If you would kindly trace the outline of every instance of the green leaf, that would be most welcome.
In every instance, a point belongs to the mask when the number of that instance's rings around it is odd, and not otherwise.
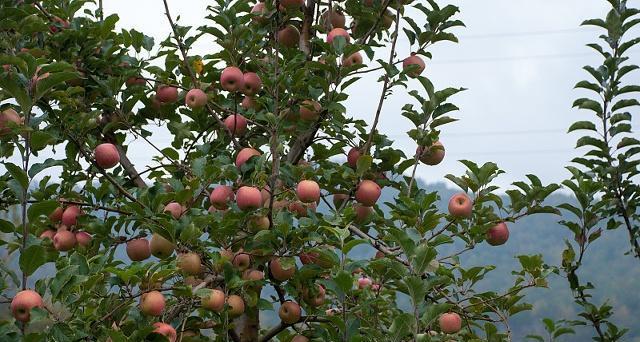
[[[25,88],[20,84],[16,78],[12,77],[0,77],[0,89],[16,100],[20,106],[23,112],[26,111],[30,111],[32,103],[30,98]]]
[[[0,219],[0,232],[5,233],[13,233],[15,230],[15,226],[12,222]]]
[[[42,265],[46,262],[46,257],[44,248],[40,245],[32,245],[23,251],[20,256],[19,263],[22,272],[28,276],[32,274]]]
[[[22,168],[12,163],[6,162],[4,164],[11,176],[19,183],[23,190],[26,190],[28,187],[28,183],[29,183],[27,175]]]
[[[47,216],[51,214],[59,205],[58,201],[52,200],[44,201],[31,204],[28,209],[27,214],[29,221],[34,221],[37,217],[42,216]]]
[[[589,121],[579,121],[574,123],[573,123],[568,130],[568,133],[571,132],[578,130],[587,130],[596,131],[597,129],[594,123]]]
[[[431,247],[426,243],[422,243],[415,249],[415,253],[413,259],[412,257],[412,261],[413,271],[417,274],[422,274],[427,268],[432,260],[436,257],[437,253],[435,249]]]
[[[80,76],[74,72],[58,72],[56,73],[52,73],[47,77],[39,80],[36,85],[35,98],[39,99],[47,93],[51,89],[57,85],[61,84],[67,81],[78,78]]]
[[[46,132],[40,131],[35,131],[31,133],[31,147],[32,151],[39,151],[45,148],[46,146],[55,141],[55,137],[54,137],[50,134]]]
[[[28,174],[32,178],[42,171],[48,168],[56,166],[64,166],[65,162],[62,160],[57,160],[50,158],[49,158],[44,161],[45,162],[33,164],[29,170]]]
[[[373,159],[371,155],[366,154],[359,157],[357,161],[357,165],[356,172],[359,176],[363,174],[370,169],[371,165],[372,165]]]

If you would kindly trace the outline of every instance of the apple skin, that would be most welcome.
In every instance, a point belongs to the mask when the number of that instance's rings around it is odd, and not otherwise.
[[[241,166],[251,158],[255,156],[260,156],[261,154],[260,152],[252,148],[243,148],[237,155],[236,157],[235,164],[237,168],[241,168]]]
[[[61,220],[62,224],[68,227],[76,226],[77,222],[77,217],[83,214],[79,206],[71,205],[66,208],[63,213]]]
[[[221,74],[220,79],[220,83],[222,88],[227,91],[232,92],[240,91],[243,87],[243,75],[242,71],[238,68],[234,66],[229,66],[224,69]]]
[[[309,305],[313,307],[318,307],[322,305],[324,303],[326,292],[325,288],[321,285],[317,285],[317,290],[313,293],[308,289],[307,288],[303,289],[303,298],[305,302]]]
[[[345,28],[346,24],[346,18],[344,14],[334,9],[330,12],[326,10],[322,13],[321,18],[321,22],[324,27],[330,26],[332,28]]]
[[[448,210],[451,216],[458,218],[467,218],[471,217],[473,205],[471,200],[467,194],[463,193],[457,193],[452,196],[448,204]]]
[[[61,221],[64,210],[62,207],[58,207],[49,215],[49,219],[54,223],[57,223]]]
[[[191,252],[187,253],[183,253],[178,256],[177,265],[185,274],[190,275],[199,275],[201,272],[201,257],[196,253]]]
[[[14,110],[14,109],[10,108],[0,112],[0,137],[7,135],[11,133],[11,128],[9,127],[10,123],[17,125],[22,125],[23,121],[19,114]]]
[[[252,72],[248,72],[243,74],[243,86],[242,91],[244,95],[252,96],[258,93],[262,88],[262,82],[260,77],[256,73]]]
[[[75,233],[75,237],[78,245],[85,248],[89,246],[90,246],[92,240],[92,236],[88,233],[84,231],[79,231]]]
[[[195,88],[188,91],[185,97],[185,105],[190,108],[195,109],[203,108],[207,103],[208,99],[206,93],[200,89]]]
[[[365,223],[366,223],[373,212],[374,210],[372,207],[359,204],[355,204],[354,206],[355,214],[356,212],[356,217],[355,222],[360,224]]]
[[[126,252],[129,258],[133,261],[140,261],[148,259],[151,256],[151,252],[148,240],[143,238],[138,238],[129,241],[126,245]]]
[[[42,239],[48,239],[52,240],[56,233],[56,231],[52,229],[47,229],[40,234],[39,238]]]
[[[175,329],[170,325],[166,323],[158,322],[157,322],[152,325],[156,328],[153,332],[164,336],[171,342],[175,342],[177,339],[177,333]]]
[[[254,269],[248,269],[243,272],[243,274],[242,279],[248,281],[259,281],[264,279],[264,273],[261,271]]]
[[[417,148],[416,152],[419,156],[420,161],[427,165],[436,165],[441,163],[445,156],[445,150],[443,145],[440,141],[436,141],[428,150],[421,146]]]
[[[288,324],[293,324],[299,321],[301,317],[301,310],[300,305],[292,301],[285,301],[281,306],[278,313],[280,318],[283,323]]]
[[[251,14],[255,15],[253,16],[252,20],[257,23],[266,23],[268,19],[264,16],[267,12],[267,10],[264,3],[262,2],[258,2],[258,3],[252,7]]]
[[[140,301],[140,310],[145,314],[151,316],[160,316],[165,307],[165,299],[163,294],[158,291],[151,291],[146,293],[142,294]]]
[[[364,289],[371,286],[372,285],[372,281],[370,278],[366,277],[362,277],[358,279],[358,288],[360,289]]]
[[[292,9],[299,8],[304,4],[304,0],[281,0],[280,3],[280,5],[286,9]]]
[[[246,119],[243,115],[239,114],[234,114],[229,116],[224,120],[224,124],[231,133],[235,136],[243,136],[246,132],[248,123]]]
[[[238,270],[243,271],[249,268],[249,267],[251,263],[251,258],[249,254],[239,251],[238,253],[234,255],[232,262],[232,263]]]
[[[305,204],[299,201],[293,201],[289,203],[288,209],[289,211],[294,213],[301,217],[307,217],[308,213],[307,210],[311,210],[311,211],[315,212],[317,207],[317,203],[313,202]]]
[[[316,181],[308,180],[303,180],[298,183],[296,190],[296,193],[299,200],[305,203],[310,203],[319,201],[320,197],[320,188]]]
[[[202,299],[202,307],[208,310],[218,312],[222,312],[224,308],[225,300],[225,296],[224,292],[218,289],[212,289],[208,296],[207,296]]]
[[[438,319],[438,321],[441,331],[446,334],[452,334],[456,333],[461,330],[462,325],[462,321],[460,316],[456,313],[443,313]]]
[[[345,67],[350,67],[355,65],[359,65],[363,64],[363,57],[361,53],[360,52],[356,52],[348,56],[342,58],[342,65]]]
[[[309,342],[310,340],[306,337],[302,335],[295,335],[291,340],[291,342]]]
[[[240,104],[243,109],[247,110],[252,109],[257,110],[258,108],[258,104],[253,96],[245,96]]]
[[[175,247],[173,243],[155,232],[152,236],[150,243],[150,252],[156,257],[160,259],[164,259],[172,255],[174,251]]]
[[[164,86],[159,86],[156,91],[156,99],[162,103],[172,103],[177,101],[178,97],[178,90],[176,87],[163,85]]]
[[[340,36],[344,37],[347,43],[351,42],[350,41],[350,36],[348,32],[343,28],[337,27],[339,28],[334,28],[329,32],[327,36],[326,41],[328,44],[332,44],[333,40],[337,37]]]
[[[356,201],[365,206],[371,207],[371,206],[375,205],[377,201],[381,194],[381,190],[380,186],[376,183],[370,180],[362,180],[359,185],[355,193],[355,197]]]
[[[213,190],[209,196],[211,204],[217,209],[224,210],[228,208],[228,203],[233,201],[235,199],[235,195],[232,188],[226,185],[220,185]]]
[[[321,104],[316,101],[312,100],[304,100],[301,104],[299,108],[300,118],[306,121],[313,121],[317,120],[322,110]]]
[[[110,143],[104,143],[97,146],[94,151],[95,161],[97,165],[104,169],[109,169],[116,166],[120,161],[120,156],[118,151],[115,145]]]
[[[243,186],[237,190],[236,196],[236,200],[238,207],[242,210],[251,210],[260,208],[262,205],[262,196],[260,190],[255,187]]]
[[[70,231],[59,229],[53,238],[53,244],[55,249],[59,251],[68,251],[72,249],[76,246],[77,242],[75,234]]]
[[[282,265],[279,258],[273,258],[269,264],[269,268],[271,276],[276,280],[282,282],[290,279],[296,274],[296,268],[294,264],[293,267],[285,269]]]
[[[413,70],[409,71],[407,71],[407,75],[414,78],[418,76],[423,72],[425,68],[425,64],[423,60],[418,56],[414,53],[413,53],[408,57],[403,60],[403,69],[407,70],[406,69],[413,65],[417,65],[417,68]]]
[[[22,290],[16,294],[13,298],[11,302],[10,307],[12,314],[16,320],[23,322],[28,322],[30,319],[30,310],[36,307],[43,308],[43,304],[42,297],[36,291],[30,290]]]
[[[507,226],[505,222],[501,222],[496,225],[490,228],[487,232],[486,236],[486,240],[489,244],[493,246],[497,246],[502,245],[506,243],[509,237],[509,231]]]
[[[300,38],[300,32],[294,25],[288,25],[278,31],[278,43],[283,46],[289,48],[295,48],[298,46]]]
[[[165,207],[163,211],[163,212],[167,213],[167,212],[171,214],[175,219],[179,219],[182,215],[184,213],[185,209],[182,205],[176,202],[169,202]]]
[[[343,207],[345,202],[347,202],[350,198],[349,194],[339,193],[337,193],[333,195],[333,201],[334,207],[337,211],[338,210]]]
[[[356,147],[352,147],[349,151],[347,155],[347,162],[350,167],[356,169],[357,167],[357,162],[361,155],[360,149]]]
[[[229,306],[229,314],[230,316],[235,317],[242,315],[243,312],[244,314],[245,309],[245,305],[244,301],[241,296],[235,295],[230,295],[227,299],[227,303]]]

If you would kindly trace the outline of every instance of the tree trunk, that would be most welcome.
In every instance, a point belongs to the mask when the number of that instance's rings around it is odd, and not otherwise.
[[[245,313],[234,321],[235,325],[235,332],[239,337],[241,342],[253,342],[258,341],[258,336],[260,324],[259,323],[259,311],[255,305],[251,307],[246,307]]]

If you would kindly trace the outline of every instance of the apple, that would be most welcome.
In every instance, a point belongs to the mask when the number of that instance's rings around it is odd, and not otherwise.
[[[255,187],[243,186],[237,190],[236,196],[236,200],[238,207],[242,210],[250,210],[260,208],[262,205],[262,197],[261,193],[259,189]]]
[[[355,223],[363,223],[367,222],[367,221],[373,212],[374,211],[372,207],[359,204],[354,204],[354,208],[356,215]]]
[[[326,10],[322,13],[321,17],[322,27],[339,28],[345,28],[346,24],[346,18],[344,14],[334,9],[330,11]]]
[[[127,87],[139,86],[143,86],[146,84],[146,80],[144,78],[136,77],[129,77],[126,81],[125,83]]]
[[[360,289],[364,289],[371,286],[372,285],[372,281],[370,278],[366,277],[362,276],[364,277],[359,278],[357,282],[359,290]]]
[[[359,185],[355,193],[355,197],[356,201],[365,206],[371,207],[371,206],[375,205],[377,201],[381,194],[381,190],[380,186],[376,183],[370,180],[362,180]]]
[[[296,214],[301,217],[307,217],[308,213],[308,209],[314,212],[316,211],[317,203],[315,202],[310,203],[306,204],[299,201],[293,201],[289,203],[288,210]]]
[[[452,313],[447,313],[441,314],[438,320],[439,325],[442,332],[446,334],[452,334],[456,333],[461,330],[462,325],[462,321],[460,316],[456,313],[450,312]]]
[[[213,289],[206,297],[202,298],[202,304],[203,308],[217,312],[222,312],[224,308],[225,300],[225,295],[223,291],[217,289]]]
[[[376,259],[380,259],[385,258],[386,254],[381,251],[377,251],[374,258]]]
[[[43,308],[43,304],[42,297],[36,291],[30,290],[23,290],[15,294],[12,300],[10,306],[11,311],[15,319],[22,322],[28,322],[30,319],[30,310],[36,307]]]
[[[237,155],[236,157],[235,164],[237,168],[241,168],[241,166],[251,158],[255,156],[260,156],[261,154],[260,152],[252,148],[243,148]]]
[[[138,239],[133,239],[126,243],[126,252],[129,258],[133,261],[140,261],[148,259],[151,255],[151,252],[148,239],[143,238],[136,238]]]
[[[309,180],[303,180],[298,183],[296,190],[296,193],[299,200],[305,203],[319,202],[320,198],[320,188],[316,181]]]
[[[425,68],[425,64],[423,60],[413,52],[411,55],[403,60],[403,70],[405,70],[408,76],[413,77],[417,77],[423,72]],[[412,66],[418,66],[412,68],[412,71],[407,69]]]
[[[80,207],[79,207],[75,205],[71,205],[66,208],[63,213],[61,220],[62,224],[68,227],[71,227],[76,225],[78,216],[82,215],[82,211],[81,211]]]
[[[232,188],[226,185],[220,185],[214,189],[211,193],[209,197],[211,204],[217,209],[223,210],[228,208],[228,203],[235,199],[235,195]]]
[[[170,325],[166,323],[158,322],[157,322],[152,325],[156,328],[152,332],[165,336],[168,340],[170,342],[175,342],[177,339],[177,333],[175,329]]]
[[[229,314],[230,316],[235,317],[239,316],[243,314],[245,309],[245,305],[244,301],[241,296],[235,295],[230,295],[227,299],[227,303],[229,306]]]
[[[11,133],[11,126],[19,126],[23,124],[23,121],[19,114],[18,114],[14,109],[10,108],[0,112],[0,137],[7,135]]]
[[[416,151],[419,156],[420,161],[428,165],[436,165],[442,162],[445,156],[445,151],[444,147],[440,141],[435,141],[432,146],[425,150],[425,147],[419,146]]]
[[[191,252],[187,253],[182,253],[178,255],[177,265],[185,274],[190,275],[197,275],[201,273],[201,257],[196,253]]]
[[[162,85],[157,88],[156,93],[156,99],[162,103],[172,103],[177,101],[178,97],[178,90],[177,88],[172,86]]]
[[[280,3],[280,5],[286,9],[294,9],[299,8],[304,4],[304,0],[281,0]]]
[[[42,239],[48,239],[53,240],[53,238],[57,232],[56,231],[56,230],[51,229],[47,229],[40,234],[39,238]]]
[[[169,202],[165,207],[163,211],[163,212],[171,214],[175,219],[179,219],[186,210],[184,209],[187,209],[180,204],[176,202]]]
[[[240,104],[242,108],[243,108],[246,110],[252,109],[257,110],[258,106],[258,104],[253,96],[245,96]]]
[[[247,225],[250,230],[254,232],[260,231],[263,230],[268,230],[270,227],[270,222],[268,217],[263,215],[259,215],[253,217],[248,220]]]
[[[473,205],[471,200],[467,194],[463,193],[459,193],[452,196],[448,204],[448,210],[450,214],[454,217],[459,218],[467,218],[471,217],[472,213],[472,209]]]
[[[292,301],[285,301],[281,306],[278,313],[280,318],[283,323],[288,324],[292,324],[296,323],[300,320],[301,316],[301,310],[300,305]]]
[[[165,306],[165,300],[164,296],[161,292],[157,291],[150,291],[142,294],[140,301],[140,308],[143,313],[147,315],[154,316],[160,316]]]
[[[233,264],[238,270],[243,271],[249,268],[251,261],[250,255],[246,253],[240,252],[238,252],[233,258]]]
[[[57,16],[52,16],[51,21],[52,19],[52,24],[48,26],[51,33],[56,33],[62,30],[62,29],[66,29],[70,27],[70,22]]]
[[[291,342],[309,342],[310,340],[306,337],[302,335],[295,335],[291,340]]]
[[[507,226],[505,222],[501,222],[496,225],[490,228],[487,232],[486,236],[486,240],[490,245],[495,246],[504,245],[502,244],[506,243],[509,237],[509,231]]]
[[[316,101],[310,100],[304,100],[300,106],[299,111],[301,119],[307,121],[313,121],[317,120],[322,110],[321,104]]]
[[[341,36],[345,39],[347,43],[350,41],[350,37],[348,32],[343,28],[337,27],[338,28],[333,28],[328,34],[326,40],[327,44],[332,44],[333,40],[337,37]]]
[[[160,235],[155,232],[152,236],[150,243],[150,251],[152,255],[160,259],[164,259],[172,255],[175,248],[174,244]]]
[[[343,207],[345,202],[347,202],[350,198],[349,194],[339,193],[337,193],[333,195],[333,201],[334,207],[337,211],[338,210]]]
[[[231,92],[235,92],[241,90],[243,87],[243,74],[241,70],[237,67],[233,66],[229,66],[224,69],[221,74],[220,79],[221,87],[225,90]]]
[[[250,14],[254,15],[252,19],[254,21],[258,23],[266,23],[268,19],[264,16],[267,12],[267,10],[264,2],[258,2],[253,7]]]
[[[250,281],[259,281],[264,279],[264,273],[261,271],[254,269],[248,269],[243,272],[243,280]]]
[[[303,297],[305,302],[309,305],[313,307],[319,307],[324,303],[326,292],[325,288],[321,285],[317,285],[316,290],[312,291],[306,288],[303,291]]]
[[[372,292],[373,291],[377,292],[381,289],[381,285],[377,283],[375,283],[371,285]]]
[[[360,52],[356,52],[348,56],[343,57],[342,61],[342,65],[345,67],[350,67],[355,65],[359,65],[363,64],[363,57]]]
[[[104,169],[109,169],[116,166],[120,161],[120,156],[118,151],[115,145],[110,143],[103,143],[95,147],[94,151],[95,161],[97,165]]]
[[[352,147],[349,151],[347,155],[347,162],[349,166],[353,168],[357,168],[357,162],[361,155],[360,149],[356,147]]]
[[[279,44],[285,47],[290,48],[295,48],[298,46],[300,38],[300,32],[294,25],[288,25],[278,31],[277,39]]]
[[[62,207],[58,207],[49,215],[49,219],[54,223],[60,222],[62,219],[62,217],[64,210]]]
[[[78,245],[82,247],[87,247],[91,244],[92,236],[86,232],[84,231],[79,231],[75,233],[75,237]]]
[[[237,136],[241,136],[245,134],[247,127],[247,120],[243,115],[239,114],[229,115],[224,121],[224,124],[231,133],[232,135]]]
[[[74,248],[77,242],[75,234],[70,231],[66,230],[58,230],[53,238],[53,244],[55,249],[59,251],[68,251]]]
[[[203,108],[207,103],[208,99],[206,93],[200,89],[195,88],[188,91],[185,97],[185,105],[192,109],[196,109]]]
[[[260,78],[256,73],[252,72],[248,72],[243,75],[243,84],[242,91],[245,95],[252,96],[256,94],[261,90],[262,86],[262,82]]]
[[[282,264],[280,258],[275,258],[270,261],[269,266],[270,273],[273,278],[278,281],[282,282],[291,279],[296,272],[296,267],[294,262],[286,269]]]

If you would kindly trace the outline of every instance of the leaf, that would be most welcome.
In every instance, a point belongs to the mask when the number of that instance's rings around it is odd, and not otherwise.
[[[30,111],[32,103],[30,98],[26,90],[23,86],[18,83],[17,79],[10,77],[0,77],[0,90],[5,92],[16,100],[20,106],[23,112],[26,111]]]
[[[51,158],[47,158],[44,162],[35,164],[30,168],[28,173],[31,178],[33,178],[39,173],[48,168],[56,166],[64,166],[65,162],[62,160],[56,160]]]
[[[573,123],[568,130],[568,133],[571,132],[578,130],[587,130],[596,131],[597,129],[594,123],[593,123],[589,121],[580,121]]]
[[[31,133],[31,147],[32,151],[39,151],[43,149],[52,142],[56,141],[54,137],[50,134],[46,132],[40,131],[35,131]]]
[[[611,109],[612,113],[620,109],[632,106],[640,106],[640,102],[637,101],[639,100],[633,99],[623,99],[614,104],[612,108]]]
[[[27,214],[29,221],[34,221],[37,217],[42,216],[47,216],[51,214],[60,204],[55,200],[50,200],[48,201],[44,201],[31,204],[28,209]]]
[[[80,76],[74,72],[58,72],[56,73],[51,73],[48,77],[41,79],[37,82],[36,87],[35,96],[36,100],[40,99],[43,96],[52,88],[67,81],[78,78]]]
[[[413,271],[417,274],[422,274],[427,268],[432,260],[436,257],[437,253],[435,249],[431,247],[426,243],[422,243],[415,249],[415,253],[413,259],[412,257],[412,261]]]
[[[0,232],[5,233],[12,233],[15,231],[15,227],[13,223],[12,222],[0,219]]]
[[[26,190],[28,187],[28,183],[29,183],[27,175],[24,171],[23,169],[12,163],[6,162],[4,164],[7,169],[7,170],[15,180],[19,183],[23,190]]]
[[[46,262],[46,257],[44,248],[40,245],[32,245],[23,251],[20,256],[19,263],[22,272],[28,276],[32,274],[42,265]]]
[[[369,170],[372,164],[373,160],[372,156],[365,154],[367,155],[363,155],[358,158],[357,163],[356,173],[359,175],[365,174],[364,173]]]

